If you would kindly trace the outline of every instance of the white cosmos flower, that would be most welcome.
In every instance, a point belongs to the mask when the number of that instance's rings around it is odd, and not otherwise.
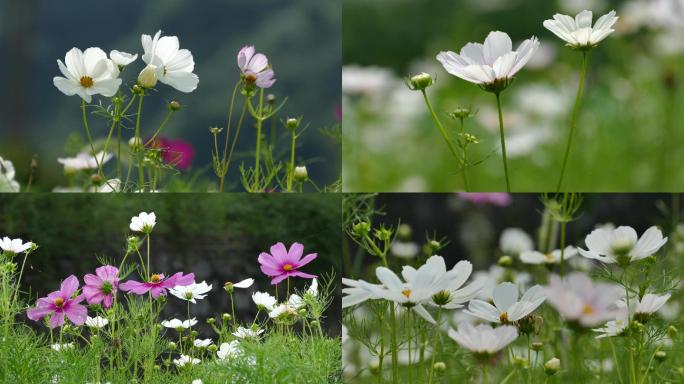
[[[188,320],[183,321],[173,318],[175,319],[169,320],[165,320],[161,322],[162,326],[167,327],[165,328],[177,329],[181,328],[183,329],[187,329],[197,324],[197,320],[194,318],[192,318]]]
[[[233,284],[233,287],[238,288],[244,289],[248,288],[252,286],[254,282],[254,280],[253,278],[249,278]]]
[[[196,379],[192,381],[191,384],[203,384],[202,380],[200,379]]]
[[[200,282],[202,283],[193,283],[189,285],[185,286],[176,286],[170,289],[169,288],[169,292],[180,299],[195,303],[197,299],[202,299],[206,297],[208,292],[210,292],[212,288],[212,285],[207,285],[205,281]]]
[[[54,350],[59,352],[60,351],[73,349],[74,347],[74,343],[70,342],[71,343],[65,343],[61,344],[57,343],[51,345],[51,348]]]
[[[193,342],[194,347],[199,348],[206,348],[210,346],[213,342],[211,339],[195,339]]]
[[[650,315],[656,312],[668,301],[672,294],[658,295],[648,293],[643,296],[640,301],[638,299],[635,309],[635,314]]]
[[[85,102],[90,103],[93,95],[100,94],[106,97],[110,97],[115,95],[122,81],[119,77],[119,71],[117,66],[107,57],[106,53],[99,48],[88,48],[83,52],[77,48],[73,48],[65,54],[65,63],[58,59],[58,66],[64,77],[58,76],[53,78],[54,85],[63,93],[68,96],[77,95],[81,97]]]
[[[608,321],[603,327],[599,328],[593,329],[594,332],[600,333],[600,335],[596,336],[597,339],[616,336],[620,335],[628,328],[628,322],[627,313],[628,312],[624,311],[620,314],[619,314],[615,320]]]
[[[561,249],[556,249],[547,254],[537,251],[525,251],[521,253],[519,257],[522,262],[529,264],[559,264],[561,260]],[[563,257],[565,261],[577,255],[578,253],[577,249],[571,246],[567,246],[564,251]]]
[[[132,54],[116,50],[111,50],[109,56],[112,62],[117,65],[122,67],[130,64],[138,58],[138,54]]]
[[[448,332],[449,337],[456,341],[461,346],[476,354],[486,354],[490,355],[495,354],[517,339],[518,335],[517,327],[506,325],[494,328],[487,324],[482,324],[475,326],[468,323],[463,323],[458,326],[458,330],[450,329]]]
[[[377,285],[369,283],[363,280],[355,280],[346,278],[342,278],[342,284],[347,286],[342,289],[343,296],[342,301],[342,308],[346,308],[352,306],[360,304],[371,299],[381,299],[375,292],[379,289],[383,289],[382,285]],[[375,288],[371,288],[372,285]]]
[[[586,258],[595,259],[605,263],[619,263],[624,264],[646,258],[654,254],[667,242],[668,238],[663,236],[661,231],[655,226],[648,228],[640,238],[632,227],[626,226],[621,226],[617,228],[603,227],[593,230],[585,239],[585,243],[588,249],[579,249],[580,254]]]
[[[440,290],[434,294],[428,304],[448,309],[454,309],[461,308],[462,304],[476,297],[484,285],[484,279],[478,279],[469,285],[463,286],[470,276],[472,272],[472,264],[468,261],[459,261],[452,269],[447,271],[444,259],[440,256],[434,256],[426,261],[433,264],[436,280],[444,282]],[[416,278],[417,270],[409,266],[405,266],[401,273],[408,282]]]
[[[161,31],[158,31],[154,37],[147,35],[142,35],[141,40],[144,50],[143,61],[147,64],[156,66],[157,72],[157,79],[161,82],[170,86],[182,92],[188,93],[194,91],[197,87],[199,80],[197,75],[193,73],[194,67],[194,62],[193,57],[190,51],[186,49],[179,49],[179,39],[175,36],[167,36],[161,37]]]
[[[269,317],[275,319],[276,319],[282,316],[294,316],[298,315],[296,310],[293,306],[286,304],[280,304],[276,306],[269,312]]]
[[[559,14],[555,14],[553,18],[543,22],[544,27],[566,42],[568,46],[575,48],[589,48],[594,47],[614,31],[612,27],[618,19],[614,10],[600,17],[592,27],[592,12],[585,10],[576,15],[574,19],[571,16]]]
[[[89,327],[91,328],[95,328],[100,329],[106,326],[109,322],[109,320],[103,317],[97,316],[93,318],[94,317],[87,316],[85,324]]]
[[[22,239],[16,238],[18,239],[11,239],[8,237],[3,237],[0,241],[0,249],[7,253],[13,254],[17,254],[29,251],[33,246],[33,242],[28,242],[24,243]]]
[[[252,339],[256,338],[264,332],[264,330],[259,328],[255,329],[249,328],[247,328],[240,326],[236,331],[232,333],[232,335],[238,338],[243,339]]]
[[[486,38],[484,44],[474,43],[468,43],[461,49],[460,54],[450,51],[444,51],[437,54],[437,59],[444,67],[447,72],[462,79],[482,86],[488,90],[499,90],[508,85],[510,80],[529,60],[539,45],[538,39],[534,36],[520,44],[515,52],[512,47],[512,41],[506,33],[498,31],[492,31]],[[488,89],[488,86],[493,86],[493,89]]]
[[[239,341],[234,340],[229,343],[222,343],[218,351],[216,352],[219,359],[222,360],[228,359],[241,356],[242,352],[239,345]]]
[[[65,173],[71,173],[88,170],[96,169],[98,166],[98,161],[101,165],[108,162],[113,156],[111,153],[105,153],[103,150],[94,155],[87,152],[81,152],[74,157],[62,158],[58,158],[57,161],[64,166]]]
[[[391,245],[390,251],[392,255],[398,258],[407,259],[411,259],[416,257],[420,251],[419,245],[414,242],[398,241],[394,241]]]
[[[534,243],[531,237],[523,230],[519,228],[506,228],[501,233],[499,241],[499,247],[504,254],[515,256],[520,254],[526,251],[530,251],[534,250]]]
[[[532,279],[531,275],[525,272],[519,272],[502,267],[495,264],[489,267],[489,269],[473,273],[474,280],[484,279],[484,286],[476,297],[490,302],[492,300],[494,290],[500,282],[509,281],[515,283],[517,286],[519,291],[524,291]]]
[[[19,183],[14,180],[15,176],[15,169],[13,163],[0,157],[0,192],[4,193],[7,192],[19,192],[20,188]]]
[[[149,234],[152,230],[156,224],[156,215],[152,212],[148,213],[142,212],[137,216],[132,217],[129,227],[132,231],[145,233]]]
[[[316,296],[318,295],[318,282],[317,278],[313,278],[311,283],[306,292],[306,294],[308,294],[315,297]]]
[[[180,358],[172,360],[174,364],[179,367],[183,367],[187,365],[195,365],[200,364],[201,360],[182,354],[178,357]]]
[[[548,302],[556,309],[563,319],[575,322],[584,327],[592,327],[615,318],[618,312],[614,303],[624,297],[624,290],[620,285],[604,283],[595,283],[588,275],[578,272],[574,272],[569,274],[563,279],[556,275],[551,275],[548,284],[545,288]]]
[[[288,299],[286,305],[296,309],[299,309],[305,306],[306,304],[305,300],[300,296],[296,294],[292,294]]]
[[[477,299],[470,301],[468,308],[464,313],[495,323],[508,323],[517,321],[529,315],[545,301],[546,297],[544,290],[541,286],[536,285],[528,289],[522,297],[518,301],[519,295],[516,284],[505,282],[498,285],[493,292],[493,299],[494,305],[484,301]]]
[[[268,311],[272,310],[277,303],[277,299],[268,293],[262,292],[255,292],[252,296],[253,301],[260,309]]]

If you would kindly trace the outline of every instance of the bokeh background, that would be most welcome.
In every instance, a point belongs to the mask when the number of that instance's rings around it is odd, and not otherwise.
[[[71,274],[76,275],[83,285],[83,275],[101,265],[98,258],[119,263],[126,250],[126,239],[131,233],[128,227],[131,217],[141,212],[155,212],[158,219],[151,238],[153,270],[168,274],[180,271],[187,273],[194,272],[196,281],[205,281],[214,287],[209,296],[191,307],[203,327],[205,318],[230,311],[230,302],[223,288],[225,281],[237,282],[250,277],[257,281],[250,289],[235,289],[236,314],[244,321],[251,321],[256,311],[250,295],[258,290],[274,293],[269,279],[261,273],[257,259],[260,252],[269,252],[271,244],[299,242],[305,246],[305,254],[316,252],[319,256],[304,269],[308,272],[323,276],[336,272],[335,280],[339,281],[341,230],[340,196],[331,194],[280,195],[252,195],[236,194],[166,194],[125,196],[114,195],[58,194],[0,194],[0,235],[32,241],[39,245],[39,249],[30,255],[22,282],[22,289],[27,290],[33,299],[58,289],[60,281]],[[339,286],[335,283],[335,300],[326,314],[325,325],[332,334],[339,334]],[[172,297],[168,300],[164,316],[184,318],[185,303]],[[295,279],[291,283],[300,290],[306,288],[311,280]]]
[[[270,90],[279,100],[290,97],[279,118],[302,115],[311,128],[301,137],[298,158],[312,160],[308,166],[310,176],[321,186],[338,180],[340,172],[340,142],[318,130],[338,123],[340,103],[340,19],[341,1],[295,0],[205,0],[200,2],[185,0],[170,0],[162,2],[123,0],[113,2],[29,0],[0,2],[0,48],[4,56],[0,79],[0,155],[14,162],[20,183],[25,186],[29,174],[32,155],[37,154],[39,163],[35,178],[37,190],[49,190],[65,182],[61,165],[55,160],[66,154],[70,133],[76,132],[85,140],[80,115],[80,99],[63,95],[52,84],[53,77],[60,74],[55,62],[74,46],[83,49],[96,45],[107,52],[113,49],[141,54],[140,34],[153,34],[160,29],[167,35],[179,36],[181,48],[188,48],[193,54],[200,83],[194,93],[184,94],[164,85],[157,86],[159,93],[145,103],[143,121],[150,125],[144,130],[149,136],[165,116],[166,102],[175,99],[185,106],[165,128],[163,136],[173,140],[182,139],[191,143],[195,151],[192,169],[183,173],[187,179],[201,172],[201,180],[213,177],[210,152],[213,140],[207,129],[212,126],[225,126],[228,103],[234,84],[240,78],[235,56],[242,46],[250,44],[269,56],[278,80]],[[244,125],[237,151],[252,149],[255,135],[250,123]],[[90,122],[94,137],[105,137],[107,132],[106,122],[93,118]],[[239,152],[228,180],[234,189],[239,188],[237,169],[245,154]],[[124,73],[124,79],[132,81],[143,65],[139,58],[130,73]]]
[[[564,184],[568,190],[606,192],[633,191],[678,191],[684,186],[684,174],[679,170],[684,154],[681,148],[684,99],[684,2],[680,0],[563,0],[541,1],[519,0],[343,0],[343,117],[344,121],[343,168],[345,191],[422,191],[445,192],[463,189],[458,167],[429,115],[420,93],[406,88],[403,78],[424,71],[435,76],[436,84],[427,90],[439,118],[453,136],[459,125],[445,114],[459,107],[470,107],[477,114],[466,121],[466,131],[477,136],[481,142],[469,148],[470,160],[476,163],[469,171],[472,189],[476,191],[505,190],[499,143],[495,97],[464,81],[448,74],[434,58],[442,50],[458,51],[468,42],[483,42],[489,31],[502,30],[511,36],[515,46],[534,34],[541,40],[541,46],[510,87],[502,94],[512,190],[533,192],[555,190],[567,136],[570,111],[574,102],[582,55],[565,47],[563,42],[541,25],[556,13],[574,14],[584,9],[592,10],[595,18],[614,9],[620,18],[614,27],[616,31],[591,52],[585,92]]]

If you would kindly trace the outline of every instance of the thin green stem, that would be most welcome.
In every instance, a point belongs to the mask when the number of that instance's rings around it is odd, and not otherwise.
[[[260,163],[261,141],[261,132],[263,121],[263,96],[264,92],[263,89],[260,89],[259,98],[259,104],[257,116],[256,148],[255,153],[255,163],[254,184],[253,191],[260,191]]]
[[[174,110],[169,110],[166,115],[162,122],[150,139],[146,142],[144,146],[147,146],[154,142],[155,139],[168,122],[173,114],[174,114]]]
[[[82,107],[82,114],[83,122],[86,134],[91,150],[92,155],[95,159],[98,170],[98,175],[102,175],[102,167],[95,151],[94,143],[89,127],[87,118],[86,105],[85,100],[82,100],[81,109]]]
[[[290,161],[290,165],[288,174],[287,187],[287,191],[290,192],[292,191],[292,184],[294,177],[295,162],[295,158],[296,134],[295,129],[292,129],[291,152]]]
[[[483,364],[481,364],[483,379],[483,384],[488,384],[489,382],[489,376],[487,366],[484,362]]]
[[[507,192],[511,192],[508,170],[506,150],[504,129],[504,125],[502,111],[501,100],[500,93],[496,93],[497,106],[498,110],[499,126],[500,139],[504,169],[507,191]]]
[[[398,384],[399,370],[398,351],[396,321],[395,306],[395,302],[390,302],[390,327],[391,333],[390,346],[392,358],[392,384]]]
[[[588,51],[583,51],[582,65],[580,75],[578,87],[574,106],[572,112],[569,132],[568,133],[568,138],[564,156],[559,180],[557,185],[556,192],[558,193],[561,188],[569,154],[573,139],[579,110],[582,93],[585,81],[588,63]]]
[[[622,384],[623,382],[622,375],[621,377],[620,363],[618,359],[617,355],[613,342],[611,338],[607,338],[610,344],[612,352],[615,365],[615,368],[618,375],[619,382]]]
[[[566,228],[567,222],[563,220],[560,224],[561,228],[560,251],[560,272],[561,280],[564,276],[565,260],[565,254],[566,232]]]
[[[462,174],[465,190],[466,192],[470,192],[469,182],[467,170],[468,165],[467,154],[467,142],[463,146]],[[461,135],[465,134],[464,122],[464,118],[462,117],[458,120],[460,120],[460,125]]]
[[[455,159],[460,159],[460,157],[455,149],[447,132],[436,115],[427,95],[425,90],[420,90],[423,96],[426,104],[434,122],[436,126],[439,130],[443,138],[447,145],[449,150]]]
[[[228,157],[225,163],[225,170],[226,174],[227,174],[232,158],[234,151],[240,132],[241,128],[247,108],[247,102],[245,102],[236,128],[236,132],[232,142]],[[220,191],[223,191],[223,187],[225,179],[225,175],[221,180]]]
[[[141,136],[140,131],[141,127],[140,125],[142,108],[144,97],[143,93],[139,97],[138,109],[136,118],[135,139],[135,147],[137,151],[138,178],[138,189],[142,191],[144,188],[144,183],[143,158],[143,149]]]

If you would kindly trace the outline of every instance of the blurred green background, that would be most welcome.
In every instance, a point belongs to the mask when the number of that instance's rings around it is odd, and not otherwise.
[[[158,219],[151,238],[153,270],[168,274],[180,271],[195,273],[196,279],[213,285],[212,293],[192,308],[199,318],[231,311],[228,297],[222,288],[226,281],[237,282],[249,277],[255,278],[256,284],[248,290],[235,289],[236,311],[250,321],[256,310],[250,298],[251,293],[259,290],[274,293],[269,279],[261,273],[257,259],[260,252],[269,252],[271,244],[299,242],[305,246],[305,254],[317,253],[319,257],[304,268],[307,272],[323,275],[339,270],[340,261],[341,227],[340,195],[330,194],[312,194],[296,195],[274,194],[252,195],[234,194],[159,194],[126,196],[93,194],[0,194],[0,235],[34,241],[40,248],[30,255],[22,282],[22,289],[28,290],[33,300],[59,288],[60,281],[72,273],[83,283],[82,276],[100,265],[98,258],[120,262],[126,248],[126,239],[131,233],[128,227],[131,218],[141,212],[155,212]],[[327,326],[337,335],[340,303],[336,299],[328,312]],[[178,300],[168,300],[165,316],[177,316],[184,313],[186,307]],[[310,280],[296,279],[291,282],[300,290],[309,285]]]
[[[615,26],[616,31],[591,52],[585,92],[563,189],[578,191],[675,191],[684,188],[684,174],[679,169],[683,159],[684,86],[684,4],[679,0],[564,0],[542,1],[516,0],[343,0],[343,117],[344,121],[343,168],[344,191],[451,191],[464,189],[458,167],[429,116],[420,93],[406,88],[402,78],[421,72],[432,73],[437,83],[427,90],[439,118],[454,137],[458,124],[445,114],[459,107],[469,107],[478,114],[466,121],[466,131],[477,136],[481,142],[469,148],[470,160],[477,163],[468,170],[472,189],[478,191],[506,190],[499,145],[495,97],[471,84],[448,74],[434,58],[439,51],[458,51],[468,42],[483,42],[489,31],[502,30],[511,36],[515,46],[534,35],[540,38],[541,46],[510,87],[502,93],[512,190],[530,192],[555,190],[569,127],[569,115],[576,91],[582,55],[565,47],[563,42],[542,26],[543,21],[558,13],[574,15],[585,8],[594,11],[594,20],[614,8],[620,18]]]
[[[143,111],[144,136],[151,135],[166,114],[166,102],[175,99],[185,106],[164,129],[163,137],[188,140],[195,148],[194,171],[200,170],[208,178],[214,175],[210,169],[213,140],[207,129],[211,126],[225,126],[228,103],[234,84],[240,78],[235,58],[241,46],[252,45],[267,55],[276,72],[277,82],[269,91],[281,99],[290,97],[279,118],[302,115],[311,128],[301,137],[298,159],[309,159],[308,172],[320,186],[338,180],[340,169],[340,142],[318,131],[337,123],[336,111],[340,106],[340,18],[341,6],[339,1],[297,0],[204,0],[200,2],[186,0],[150,1],[122,0],[113,2],[29,0],[13,1],[0,1],[0,49],[4,56],[0,81],[0,156],[13,161],[21,184],[26,185],[32,154],[37,154],[39,163],[35,183],[38,190],[48,190],[66,183],[57,157],[65,157],[65,144],[73,131],[85,138],[80,112],[80,98],[63,96],[52,84],[53,77],[60,74],[56,63],[72,47],[86,48],[97,45],[107,52],[113,49],[142,54],[140,34],[153,34],[160,29],[167,35],[179,36],[181,48],[188,48],[193,54],[200,83],[193,93],[183,94],[163,84],[157,87],[159,92],[147,101]],[[255,140],[251,122],[243,127],[237,149],[242,152],[251,149]],[[238,167],[248,153],[239,152],[229,177],[233,189],[240,189]],[[90,122],[94,137],[103,139],[108,129],[106,122],[93,117]],[[123,76],[124,81],[133,81],[143,64],[139,58]],[[185,180],[194,176],[193,170],[185,172]],[[282,149],[289,148],[289,142],[284,139]],[[126,131],[125,138],[134,134]]]

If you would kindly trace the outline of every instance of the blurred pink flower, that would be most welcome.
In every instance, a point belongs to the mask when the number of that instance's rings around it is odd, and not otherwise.
[[[512,200],[512,196],[507,193],[467,193],[459,192],[458,196],[463,199],[471,202],[478,205],[486,205],[507,206],[511,204]]]
[[[180,139],[175,140],[166,138],[159,138],[154,141],[153,146],[162,150],[162,158],[164,162],[173,166],[181,170],[186,170],[191,166],[195,156],[195,150],[192,144],[184,140]]]
[[[342,108],[340,105],[336,105],[334,111],[335,117],[338,122],[341,122],[342,120]]]
[[[271,284],[277,284],[289,277],[315,278],[316,276],[299,271],[298,269],[311,262],[317,257],[317,253],[308,254],[302,258],[304,247],[301,243],[293,243],[288,251],[283,243],[280,242],[270,247],[271,254],[263,252],[259,255],[258,260],[260,264],[261,271],[272,278]]]
[[[96,268],[96,275],[90,274],[85,274],[84,279],[85,285],[83,289],[83,293],[89,305],[102,303],[105,308],[111,307],[113,300],[118,288],[119,279],[118,278],[118,268],[108,265]]]
[[[60,290],[50,293],[47,297],[39,298],[35,308],[31,308],[27,310],[27,315],[29,319],[37,321],[50,314],[49,328],[54,328],[63,325],[65,316],[76,325],[81,325],[85,323],[87,316],[87,308],[78,303],[84,300],[83,295],[74,296],[78,290],[79,286],[79,280],[72,274],[61,283]]]
[[[154,299],[162,295],[166,295],[167,290],[177,286],[186,286],[194,283],[194,273],[184,275],[181,271],[169,277],[165,278],[164,274],[153,274],[151,277],[149,282],[141,282],[130,280],[120,284],[119,288],[123,291],[139,295],[143,295],[150,291]]]

